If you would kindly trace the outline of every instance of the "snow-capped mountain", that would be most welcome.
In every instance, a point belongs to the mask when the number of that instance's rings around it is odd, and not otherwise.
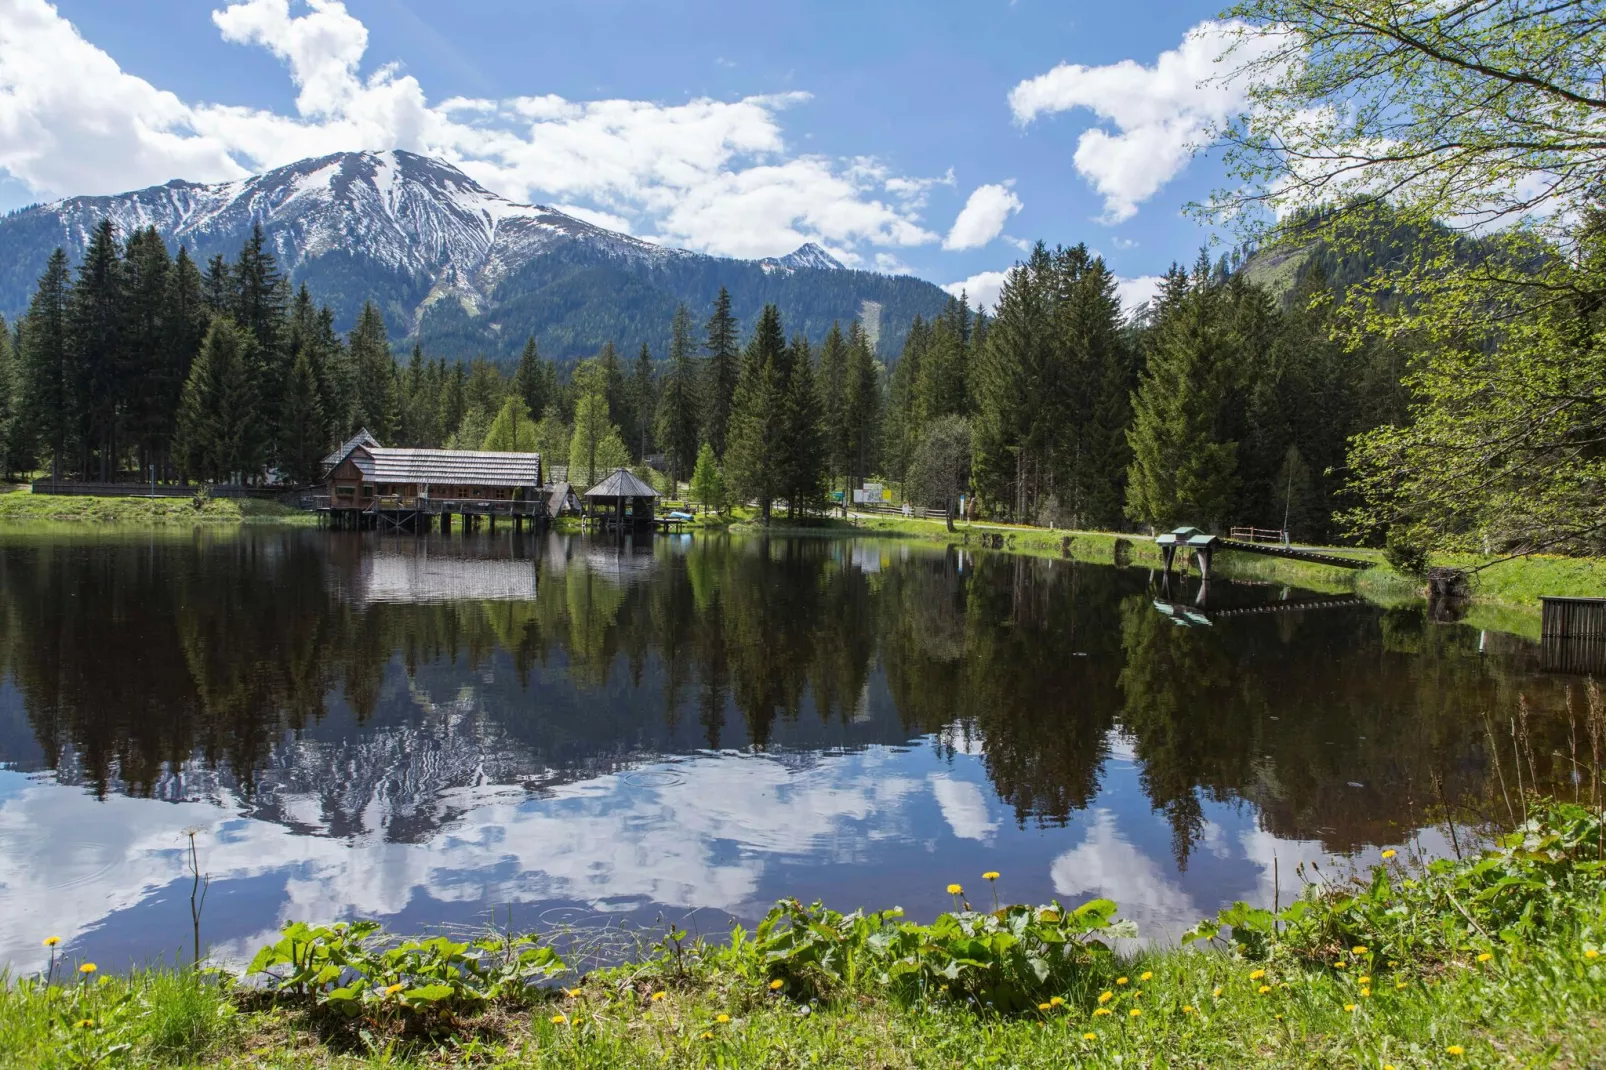
[[[881,305],[884,328],[939,310],[945,295],[930,283],[852,271],[813,242],[783,257],[748,262],[666,247],[610,231],[549,207],[515,203],[485,188],[451,164],[403,150],[380,152],[343,153],[303,161],[230,183],[200,184],[180,180],[116,196],[74,197],[12,213],[0,221],[0,309],[9,319],[22,311],[50,252],[60,245],[75,262],[101,219],[110,218],[121,236],[152,226],[175,248],[183,244],[198,261],[219,253],[231,260],[259,221],[284,272],[334,309],[340,325],[350,325],[365,300],[377,301],[394,336],[418,339],[428,347],[510,354],[533,332],[555,357],[590,352],[607,339],[626,345],[663,339],[675,304],[684,301],[700,316],[723,284],[747,320],[767,301],[779,303],[788,328],[818,334],[834,319],[851,319],[865,301]],[[898,310],[887,324],[887,307]]]

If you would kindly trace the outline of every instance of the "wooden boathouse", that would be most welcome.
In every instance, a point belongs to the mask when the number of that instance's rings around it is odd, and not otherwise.
[[[443,534],[451,531],[454,515],[465,532],[488,526],[494,532],[499,519],[509,523],[516,532],[526,525],[537,526],[547,520],[547,497],[542,488],[542,470],[540,454],[382,447],[364,431],[332,456],[327,479],[327,497],[318,507],[330,526],[358,530],[425,532],[438,528]]]

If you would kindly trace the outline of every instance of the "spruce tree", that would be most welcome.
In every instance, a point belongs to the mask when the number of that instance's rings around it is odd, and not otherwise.
[[[828,455],[811,349],[805,337],[800,334],[794,337],[790,349],[781,415],[784,437],[778,460],[790,517],[796,517],[802,512],[820,505],[827,472]]]
[[[186,476],[219,482],[254,472],[258,463],[248,429],[256,406],[252,369],[254,362],[254,337],[236,326],[226,315],[215,317],[182,392],[174,453]]]
[[[123,328],[126,313],[124,269],[112,222],[104,218],[91,237],[73,290],[69,313],[69,343],[73,352],[76,432],[81,458],[81,476],[108,481],[116,476],[124,402],[131,384]]]
[[[638,353],[628,387],[633,437],[630,446],[635,460],[643,464],[652,447],[652,427],[656,406],[656,396],[651,353],[647,344],[643,343]]]
[[[76,427],[74,373],[68,326],[71,285],[65,251],[59,248],[53,252],[40,279],[22,326],[20,362],[25,381],[23,418],[25,429],[49,462],[53,479],[59,479],[64,465],[70,463]]]
[[[353,420],[355,427],[365,427],[382,442],[389,442],[396,429],[395,363],[390,349],[385,325],[377,307],[371,301],[366,303],[348,339],[349,358],[354,379]]]
[[[198,268],[185,248],[181,246],[168,275],[168,286],[164,301],[163,326],[167,344],[162,385],[163,411],[160,434],[163,470],[169,479],[176,476],[171,457],[171,442],[176,430],[180,395],[209,326],[211,315],[204,300],[204,281]]]
[[[750,338],[744,358],[732,408],[724,466],[731,489],[740,498],[757,500],[762,521],[768,524],[774,499],[785,491],[782,452],[786,438],[787,368],[788,354],[778,310],[775,305],[766,305]]]
[[[278,421],[281,432],[280,468],[284,475],[296,484],[311,484],[318,481],[322,473],[322,459],[335,444],[328,435],[314,360],[317,349],[309,345],[301,348],[294,359],[283,392],[284,411]]]
[[[917,315],[912,323],[892,373],[884,419],[884,443],[888,474],[895,481],[903,482],[912,453],[921,431],[919,391],[925,354],[929,347],[930,327]]]
[[[834,321],[822,344],[818,374],[819,401],[827,446],[828,487],[835,487],[838,480],[845,477],[851,465],[851,434],[848,423],[850,389],[848,377],[850,360],[847,343],[839,323]]]
[[[127,432],[138,451],[138,468],[142,475],[165,459],[173,402],[182,384],[172,339],[177,325],[168,323],[172,264],[164,242],[152,227],[131,236],[124,259],[126,282],[126,305],[123,324],[129,383],[124,400]]]
[[[882,421],[882,386],[883,370],[875,358],[868,337],[857,320],[850,325],[848,335],[843,424],[847,465],[844,471],[847,477],[844,495],[844,512],[851,499],[851,488],[860,484],[876,470]]]
[[[669,357],[659,398],[656,422],[657,441],[667,456],[672,480],[677,483],[686,478],[698,456],[698,395],[689,310],[681,304],[672,319]]]
[[[1062,379],[1053,341],[1053,266],[1049,252],[1040,242],[1028,259],[1011,270],[1004,284],[987,334],[985,348],[976,361],[976,410],[972,423],[973,485],[980,496],[1019,521],[1033,519],[1041,496],[1052,487],[1053,447],[1060,432]]]
[[[276,260],[267,245],[262,226],[258,220],[243,247],[230,274],[233,285],[231,314],[237,326],[251,334],[254,340],[252,372],[254,389],[260,407],[250,429],[253,445],[268,466],[276,463],[280,437],[278,420],[283,411],[283,393],[289,369],[289,359],[283,336],[288,302],[287,285],[277,269]]]
[[[738,383],[742,371],[738,324],[732,312],[730,296],[726,288],[721,287],[713,312],[707,323],[705,348],[708,352],[705,388],[706,392],[703,424],[707,440],[713,445],[716,455],[722,459],[725,455]]]
[[[1228,521],[1236,484],[1237,444],[1221,437],[1220,426],[1235,376],[1233,347],[1223,312],[1222,286],[1213,278],[1209,262],[1202,257],[1191,276],[1173,267],[1156,306],[1147,366],[1133,402],[1134,420],[1126,435],[1133,455],[1128,478],[1126,514],[1132,520],[1156,530],[1186,522],[1209,529]]]
[[[532,333],[527,339],[513,381],[513,389],[521,398],[528,413],[538,415],[544,413],[550,401],[549,389],[550,383],[549,372],[539,354],[535,338]]]
[[[19,414],[19,377],[10,331],[5,322],[4,317],[0,315],[0,480],[8,479],[18,469],[17,460],[21,439]]]
[[[207,263],[202,284],[202,297],[210,315],[231,313],[236,304],[235,295],[235,286],[228,263],[220,253],[212,256]]]

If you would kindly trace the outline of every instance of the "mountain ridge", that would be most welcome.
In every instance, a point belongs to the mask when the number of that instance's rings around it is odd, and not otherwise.
[[[121,238],[152,225],[174,250],[182,243],[199,262],[219,253],[230,261],[259,221],[283,273],[334,309],[338,326],[349,327],[366,299],[378,302],[394,339],[459,356],[512,357],[531,333],[558,360],[585,355],[609,340],[631,349],[645,342],[662,354],[674,305],[684,301],[700,316],[723,284],[745,323],[754,319],[763,303],[779,303],[787,328],[817,339],[835,321],[876,312],[884,342],[916,316],[939,312],[948,295],[924,280],[852,270],[811,241],[786,256],[742,261],[673,248],[603,228],[548,206],[514,202],[487,189],[449,163],[403,150],[337,153],[304,160],[235,181],[205,185],[180,179],[123,194],[70,197],[24,209],[0,219],[0,310],[10,318],[22,311],[51,251],[61,245],[75,264],[99,220],[110,217]]]

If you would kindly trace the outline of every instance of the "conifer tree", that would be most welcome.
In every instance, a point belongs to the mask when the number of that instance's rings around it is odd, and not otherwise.
[[[124,399],[127,432],[138,451],[138,469],[143,475],[165,457],[173,399],[182,385],[174,343],[174,325],[170,325],[168,302],[172,264],[165,244],[153,227],[135,233],[129,240],[124,260],[126,283],[126,307],[122,326],[129,384]]]
[[[279,418],[284,412],[283,393],[290,365],[283,333],[288,302],[287,284],[277,269],[276,260],[267,244],[261,222],[257,221],[243,246],[230,275],[233,286],[231,315],[238,327],[254,338],[252,373],[259,408],[251,430],[255,446],[260,450],[263,462],[270,466],[276,463],[280,437]]]
[[[112,222],[104,218],[91,237],[73,290],[69,313],[69,335],[75,373],[71,386],[78,397],[76,438],[81,450],[80,470],[84,478],[112,479],[116,473],[124,401],[131,384],[123,329],[126,312],[124,269]]]
[[[283,395],[284,411],[280,418],[281,442],[280,469],[286,477],[298,484],[317,483],[322,471],[322,458],[335,444],[328,434],[318,383],[318,375],[314,364],[316,349],[311,345],[300,348],[292,364]]]
[[[513,381],[513,389],[522,399],[527,412],[531,414],[543,414],[551,400],[549,393],[550,379],[546,365],[539,354],[536,341],[532,333],[526,340]]]
[[[659,399],[656,423],[657,441],[668,457],[671,477],[677,484],[687,476],[698,456],[698,392],[691,334],[692,327],[689,310],[680,304],[672,321],[669,358]]]
[[[635,459],[644,463],[651,446],[652,426],[656,405],[651,354],[647,344],[643,343],[636,359],[629,384],[630,407],[632,439],[629,444]]]
[[[874,355],[871,343],[857,319],[850,325],[847,342],[846,395],[843,424],[846,441],[848,487],[859,485],[876,470],[879,453],[879,434],[882,423],[882,386],[883,370]],[[852,495],[848,490],[844,492],[844,511]]]
[[[700,446],[690,488],[691,496],[702,505],[705,512],[710,509],[721,511],[726,507],[728,494],[724,477],[711,444],[705,442]]]
[[[214,319],[191,370],[181,398],[174,453],[187,476],[220,482],[254,471],[257,461],[249,429],[256,403],[252,373],[254,337],[236,326],[228,316],[219,316]]]
[[[893,480],[901,482],[905,477],[909,461],[921,430],[919,384],[923,377],[922,368],[926,351],[929,347],[930,327],[917,315],[912,323],[892,373],[884,420],[884,443],[888,473]]]
[[[372,302],[366,302],[348,341],[349,357],[355,381],[353,421],[357,427],[365,427],[382,442],[389,441],[395,430],[397,403],[395,395],[395,364],[389,345],[386,329],[378,309]]]
[[[17,459],[21,442],[19,411],[19,377],[10,331],[5,322],[4,317],[0,315],[0,479],[8,479],[18,468]]]
[[[175,433],[180,395],[209,326],[211,315],[204,300],[204,282],[199,269],[182,245],[173,261],[164,302],[163,328],[169,350],[164,358],[163,397],[163,415],[160,432],[164,469],[170,479],[174,476],[171,460],[171,440]]]
[[[524,404],[522,396],[515,391],[508,395],[479,448],[489,451],[524,453],[537,452],[537,428]]]
[[[757,500],[762,521],[768,524],[774,499],[785,491],[782,451],[787,435],[787,351],[778,310],[774,305],[766,305],[750,338],[744,358],[732,408],[724,467],[732,491],[740,498]]]
[[[819,366],[818,385],[820,392],[820,406],[827,448],[827,486],[834,488],[838,480],[845,477],[851,465],[851,434],[848,423],[850,390],[848,377],[850,360],[847,343],[839,323],[834,321],[822,344]]]
[[[713,312],[706,326],[705,348],[707,352],[706,394],[703,424],[706,438],[713,446],[717,457],[725,457],[737,388],[742,369],[737,322],[732,312],[730,296],[726,288],[721,287]]]
[[[1133,455],[1128,478],[1126,513],[1129,518],[1154,530],[1186,522],[1210,529],[1227,521],[1236,485],[1237,444],[1220,436],[1219,427],[1234,377],[1235,354],[1222,314],[1221,285],[1212,277],[1209,262],[1202,257],[1191,275],[1173,267],[1156,306],[1147,367],[1133,401],[1134,419],[1127,436]]]
[[[207,262],[202,285],[202,296],[209,312],[208,323],[211,315],[232,312],[236,303],[234,281],[231,276],[230,268],[222,253],[213,255]]]
[[[58,248],[49,258],[22,325],[20,363],[24,377],[24,425],[31,438],[50,462],[52,478],[59,479],[64,465],[70,463],[75,431],[75,376],[68,327],[71,284],[65,252]]]
[[[778,460],[789,516],[794,517],[820,503],[827,470],[827,451],[811,348],[802,334],[795,336],[790,347],[783,407],[780,414],[783,424],[784,439]]]

